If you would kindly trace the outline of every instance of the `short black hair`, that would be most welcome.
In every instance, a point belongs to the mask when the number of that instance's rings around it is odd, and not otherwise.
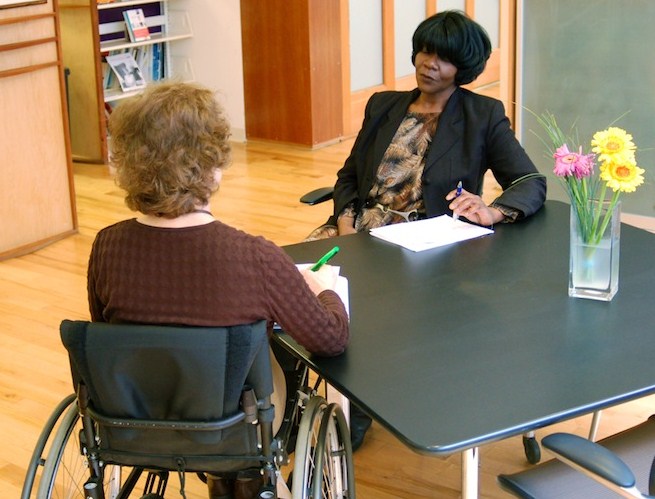
[[[491,43],[487,33],[484,28],[461,11],[453,10],[448,10],[437,13],[421,22],[415,31],[412,40],[412,61],[414,65],[416,54],[424,50],[430,53],[435,53],[441,58],[453,64],[458,69],[455,79],[455,85],[463,85],[474,81],[483,71],[491,53]]]

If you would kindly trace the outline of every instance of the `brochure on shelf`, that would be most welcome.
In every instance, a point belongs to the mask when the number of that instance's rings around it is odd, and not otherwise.
[[[130,9],[123,11],[123,14],[128,32],[129,37],[131,42],[138,42],[150,39],[150,33],[148,28],[143,10],[140,7],[135,9]]]
[[[146,87],[146,81],[137,63],[132,54],[128,52],[107,55],[106,60],[114,72],[118,79],[120,86],[123,91],[131,91],[144,88]]]

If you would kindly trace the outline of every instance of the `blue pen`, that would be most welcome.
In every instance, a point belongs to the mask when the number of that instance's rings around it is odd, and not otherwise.
[[[461,195],[462,191],[462,181],[460,180],[457,185],[456,190],[456,197],[458,197]],[[458,220],[459,217],[460,216],[454,213],[453,214],[453,220]]]

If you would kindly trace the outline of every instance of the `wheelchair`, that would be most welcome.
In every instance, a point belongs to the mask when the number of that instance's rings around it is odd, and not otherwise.
[[[281,467],[290,463],[290,448],[295,439],[292,491],[293,498],[355,498],[354,472],[348,426],[339,405],[329,403],[317,393],[320,380],[310,387],[307,367],[298,362],[294,376],[297,389],[288,395],[281,428],[273,435],[274,406],[270,403],[273,386],[266,322],[230,327],[186,327],[95,323],[64,320],[60,327],[62,342],[68,350],[75,393],[63,399],[50,416],[39,437],[27,469],[21,499],[77,498],[102,499],[186,497],[186,476],[195,476],[206,482],[208,475],[227,477],[243,470],[258,470],[263,482],[257,497],[264,499],[281,497]],[[171,474],[179,480],[179,492],[166,494]]]

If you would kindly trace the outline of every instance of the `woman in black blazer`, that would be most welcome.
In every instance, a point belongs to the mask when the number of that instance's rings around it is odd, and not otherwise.
[[[443,11],[423,21],[413,35],[412,61],[416,69],[417,88],[410,92],[391,91],[374,94],[367,104],[364,121],[350,155],[339,172],[334,191],[334,213],[327,223],[310,234],[308,240],[347,234],[397,222],[453,213],[481,226],[515,220],[534,214],[543,204],[546,194],[546,182],[515,137],[501,101],[472,93],[459,87],[473,81],[481,74],[491,53],[491,43],[484,29],[461,12]],[[351,439],[354,451],[361,445],[372,420],[351,404]],[[482,199],[483,177],[490,168],[504,192],[488,206]]]
[[[477,224],[484,225],[516,220],[534,213],[542,206],[546,195],[546,182],[515,137],[501,101],[473,93],[459,86],[472,82],[481,74],[491,53],[491,44],[484,29],[461,12],[443,11],[423,21],[414,32],[412,60],[416,69],[417,88],[409,92],[388,91],[374,94],[368,102],[363,123],[350,155],[339,172],[334,191],[334,213],[326,224],[312,233],[309,240],[351,233],[402,221],[453,213]],[[484,174],[490,169],[504,192],[488,206],[481,198]],[[461,195],[457,196],[457,186],[461,182]]]

